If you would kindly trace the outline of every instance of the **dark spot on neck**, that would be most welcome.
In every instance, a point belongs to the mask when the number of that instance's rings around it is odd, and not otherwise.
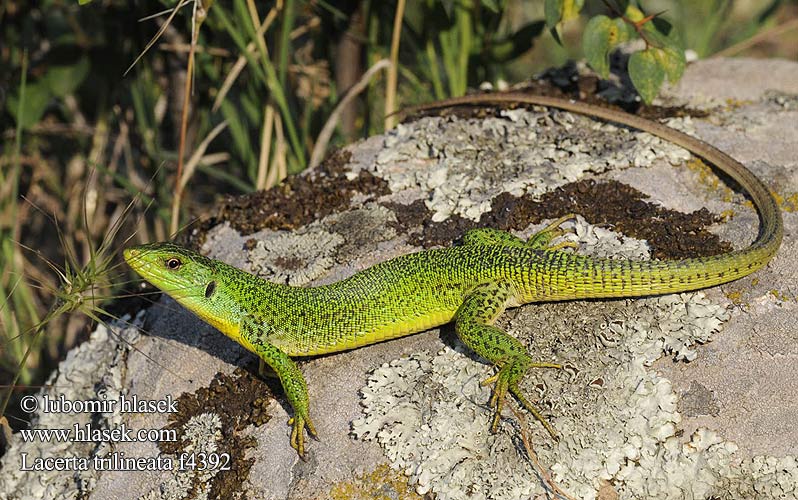
[[[208,283],[208,284],[205,291],[205,298],[208,299],[212,296],[214,292],[216,287],[216,281],[212,281]]]

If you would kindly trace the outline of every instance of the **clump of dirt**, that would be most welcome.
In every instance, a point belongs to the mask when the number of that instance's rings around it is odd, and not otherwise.
[[[212,478],[209,490],[209,498],[234,498],[243,491],[242,487],[248,476],[255,459],[245,459],[246,450],[256,446],[256,439],[243,435],[244,429],[251,424],[257,427],[269,421],[271,417],[265,410],[273,398],[273,394],[268,385],[242,368],[238,368],[230,375],[219,372],[207,387],[203,387],[194,392],[181,395],[177,402],[178,412],[170,415],[169,424],[164,428],[177,430],[178,440],[174,442],[159,442],[158,446],[162,453],[175,454],[182,453],[184,444],[181,434],[185,425],[192,417],[205,413],[215,413],[221,420],[222,437],[219,441],[218,453],[228,453],[231,457],[229,470],[221,470]]]
[[[704,208],[688,214],[668,209],[647,201],[644,193],[617,181],[597,181],[588,179],[565,185],[537,198],[530,195],[518,197],[504,192],[492,200],[492,209],[475,222],[456,215],[441,222],[432,222],[432,214],[420,200],[409,205],[385,204],[396,212],[398,232],[410,232],[410,243],[426,248],[447,245],[461,237],[466,230],[477,227],[490,227],[505,230],[523,230],[530,224],[572,213],[581,214],[589,223],[608,226],[624,234],[648,241],[655,259],[675,259],[713,255],[730,251],[731,245],[705,229],[711,224],[718,222],[719,218]],[[420,224],[421,230],[412,230]]]
[[[609,226],[623,234],[648,241],[652,251],[652,257],[659,259],[678,259],[699,256],[714,255],[731,251],[731,245],[706,229],[710,225],[719,221],[719,217],[704,208],[688,214],[665,208],[645,200],[647,195],[619,181],[606,181],[584,180],[564,186],[533,200],[529,196],[517,198],[504,192],[494,200],[494,209],[481,217],[480,225],[496,227],[501,223],[511,229],[521,230],[531,222],[560,216],[567,213],[578,213],[592,224]]]
[[[212,225],[227,221],[237,230],[244,235],[253,233],[263,229],[295,229],[333,213],[348,208],[353,195],[360,193],[376,198],[390,192],[386,181],[366,171],[360,171],[357,177],[350,180],[347,176],[346,166],[351,158],[351,152],[339,150],[332,154],[314,171],[306,175],[294,175],[270,189],[240,196],[226,198],[221,204]]]

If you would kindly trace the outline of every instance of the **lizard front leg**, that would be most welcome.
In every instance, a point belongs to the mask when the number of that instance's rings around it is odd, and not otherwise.
[[[251,321],[247,321],[242,326],[242,335],[252,346],[255,352],[265,364],[269,366],[277,375],[293,411],[293,415],[288,422],[292,427],[290,442],[291,446],[296,450],[300,457],[304,458],[305,428],[312,437],[318,436],[309,415],[309,401],[306,382],[300,370],[289,356],[273,345],[265,341],[265,335],[259,335],[259,329],[257,325],[253,325]]]
[[[493,376],[483,381],[483,385],[494,384],[490,405],[495,410],[491,427],[492,433],[497,431],[503,404],[508,391],[516,397],[522,406],[536,417],[555,439],[555,431],[542,415],[520,391],[518,385],[529,368],[562,368],[558,364],[533,361],[523,345],[517,340],[492,324],[498,315],[503,311],[510,296],[509,286],[499,283],[482,285],[471,291],[458,310],[455,317],[455,330],[461,341],[478,354],[498,366],[498,372]]]

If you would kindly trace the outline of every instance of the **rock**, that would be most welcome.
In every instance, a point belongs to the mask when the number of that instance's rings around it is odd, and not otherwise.
[[[786,237],[772,264],[750,277],[704,292],[639,299],[526,305],[503,314],[498,323],[530,348],[537,360],[564,363],[566,370],[533,370],[522,385],[563,438],[555,443],[530,415],[520,425],[508,410],[496,436],[488,433],[488,390],[477,383],[492,373],[491,367],[467,352],[448,326],[406,338],[301,362],[320,441],[309,441],[306,462],[289,446],[288,407],[277,382],[258,380],[255,357],[165,297],[127,326],[101,327],[66,359],[37,398],[98,399],[178,400],[177,413],[38,413],[35,428],[70,428],[88,423],[99,429],[155,430],[139,442],[45,442],[16,435],[2,462],[2,498],[238,498],[288,499],[365,497],[381,490],[389,498],[415,498],[431,490],[440,499],[511,499],[544,493],[539,477],[520,444],[521,429],[529,435],[541,463],[564,490],[580,498],[705,498],[798,497],[798,449],[796,347],[798,224],[798,169],[795,146],[798,142],[798,64],[785,61],[709,60],[690,65],[682,82],[667,92],[661,101],[707,110],[707,117],[672,118],[670,124],[709,141],[744,162],[776,192],[785,214]],[[323,211],[296,198],[287,205],[303,217],[284,217],[254,210],[245,225],[235,218],[210,230],[202,252],[272,279],[299,285],[330,283],[388,258],[458,239],[464,230],[485,222],[527,237],[547,219],[566,212],[572,202],[586,213],[573,224],[580,253],[640,258],[679,255],[682,227],[701,237],[689,248],[711,253],[728,247],[717,236],[740,248],[755,236],[757,219],[749,204],[718,182],[682,150],[646,134],[562,112],[512,110],[479,118],[427,117],[348,147],[345,160],[299,177],[302,195],[312,197],[313,189],[335,189],[336,209]],[[42,456],[108,457],[143,459],[130,467],[151,470],[19,471],[24,452],[28,460]],[[158,470],[196,460],[200,452],[217,460],[205,471]],[[679,394],[693,394],[689,408],[696,408],[695,387],[714,410],[680,412]],[[624,198],[610,206],[600,195],[633,188],[652,198]],[[732,219],[714,226],[706,212],[689,213],[706,206],[713,214],[733,214]]]

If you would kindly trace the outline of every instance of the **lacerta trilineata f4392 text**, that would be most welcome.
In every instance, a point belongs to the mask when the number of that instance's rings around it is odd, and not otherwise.
[[[225,264],[168,242],[126,248],[124,258],[142,277],[258,356],[277,373],[293,410],[290,444],[303,456],[305,429],[316,435],[311,419],[305,378],[290,357],[321,354],[345,350],[415,333],[452,321],[460,341],[499,368],[486,382],[492,384],[493,430],[498,424],[501,409],[508,391],[550,431],[554,432],[519,389],[519,383],[530,368],[559,366],[535,361],[522,344],[492,324],[505,308],[533,302],[589,298],[630,297],[695,290],[735,280],[762,268],[776,252],[782,239],[782,217],[774,199],[763,183],[740,163],[714,147],[669,127],[623,112],[567,100],[523,94],[493,94],[452,99],[423,107],[429,109],[468,104],[490,105],[509,103],[542,105],[588,115],[639,129],[670,141],[707,160],[738,183],[750,196],[760,215],[760,234],[748,248],[716,256],[666,261],[641,261],[592,258],[569,252],[553,240],[562,233],[559,219],[526,241],[494,228],[473,229],[464,235],[462,245],[404,255],[375,265],[334,284],[304,288],[272,283]]]

